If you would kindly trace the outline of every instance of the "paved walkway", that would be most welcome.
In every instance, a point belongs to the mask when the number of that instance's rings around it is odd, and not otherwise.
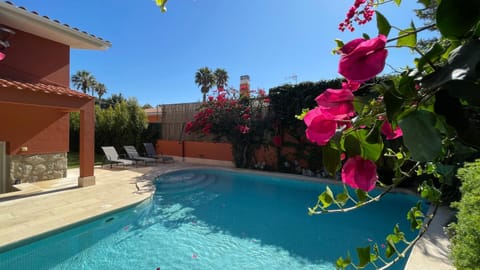
[[[153,192],[150,180],[162,173],[182,168],[197,166],[189,163],[176,162],[172,164],[163,164],[153,167],[123,168],[105,169],[95,168],[96,186],[77,188],[78,170],[69,170],[68,178],[20,185],[21,191],[0,195],[0,249],[14,246],[31,237],[39,235],[100,215],[135,204],[150,198]],[[443,270],[450,270],[455,269],[451,264],[448,258],[448,240],[443,231],[443,227],[452,215],[445,209],[440,209],[428,232],[415,246],[406,265],[406,270],[428,269]]]
[[[449,246],[450,244],[447,236],[444,231],[444,227],[450,222],[454,212],[446,207],[440,207],[434,219],[430,225],[429,229],[417,243],[412,250],[411,254],[408,259],[405,270],[432,269],[437,270],[452,270],[456,269],[452,264],[452,263],[449,259],[449,255],[450,251]]]
[[[17,244],[23,240],[91,218],[108,212],[135,204],[149,198],[152,193],[152,188],[144,181],[140,181],[143,174],[142,170],[113,169],[115,170],[95,169],[96,185],[83,188],[77,188],[78,171],[69,171],[69,177],[65,179],[38,182],[34,184],[20,184],[21,191],[4,194],[0,197],[0,246]],[[136,181],[139,181],[140,190],[137,189]]]

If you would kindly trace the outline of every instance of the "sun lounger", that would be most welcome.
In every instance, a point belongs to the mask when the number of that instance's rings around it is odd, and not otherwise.
[[[135,164],[135,162],[131,160],[125,159],[120,158],[120,157],[116,150],[113,146],[103,146],[101,147],[105,155],[105,156],[102,162],[102,168],[104,163],[106,163],[106,162],[110,164],[110,169],[115,164],[127,166],[125,165],[131,165]]]
[[[157,161],[155,158],[145,157],[140,156],[134,146],[123,146],[126,152],[129,159],[136,161],[142,161],[146,164],[145,165],[149,162],[155,163]]]
[[[173,157],[169,156],[165,156],[162,154],[157,154],[157,153],[153,144],[151,143],[143,143],[144,146],[146,151],[146,156],[152,158],[154,158],[164,163],[173,162],[175,162],[174,161]]]

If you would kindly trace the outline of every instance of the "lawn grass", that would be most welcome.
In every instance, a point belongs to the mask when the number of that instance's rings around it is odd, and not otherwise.
[[[72,168],[78,168],[80,165],[79,157],[79,153],[77,152],[69,152],[67,155],[68,161],[67,165],[69,169]],[[102,154],[95,154],[95,165],[101,165],[104,155]]]

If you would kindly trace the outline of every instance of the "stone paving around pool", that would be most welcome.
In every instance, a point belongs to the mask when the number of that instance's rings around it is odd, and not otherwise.
[[[19,243],[23,240],[74,224],[87,219],[139,203],[150,198],[154,190],[150,180],[163,173],[187,167],[198,167],[203,165],[180,162],[169,164],[160,164],[156,166],[144,167],[133,167],[95,168],[96,186],[77,188],[78,169],[68,170],[67,177],[62,179],[22,184],[17,187],[20,191],[0,195],[0,247],[11,246]],[[455,269],[448,258],[448,239],[443,232],[443,227],[453,213],[445,209],[440,209],[429,230],[414,248],[405,269],[410,270],[422,269],[451,270]],[[291,178],[297,178],[293,174]]]

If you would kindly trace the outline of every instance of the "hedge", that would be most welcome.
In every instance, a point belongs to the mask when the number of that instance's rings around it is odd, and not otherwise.
[[[462,196],[460,201],[452,204],[452,206],[458,209],[457,217],[458,221],[452,227],[454,230],[454,235],[452,239],[452,255],[455,267],[460,270],[480,269],[480,158],[474,162],[465,164],[465,166],[458,171],[458,176],[463,184],[460,189]]]

